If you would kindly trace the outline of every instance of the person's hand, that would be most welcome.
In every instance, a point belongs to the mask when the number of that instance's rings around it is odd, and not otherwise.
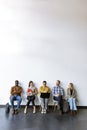
[[[29,92],[28,95],[31,96],[32,96],[32,92]]]
[[[48,92],[44,91],[42,92],[46,93]]]
[[[53,95],[56,97],[58,97],[58,94]]]
[[[17,91],[15,90],[11,92],[14,94],[17,94]]]
[[[62,96],[59,94],[54,95],[57,97]]]

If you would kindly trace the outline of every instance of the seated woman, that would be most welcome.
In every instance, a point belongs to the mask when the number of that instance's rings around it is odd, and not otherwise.
[[[76,89],[75,91],[73,83],[69,83],[69,88],[67,90],[67,94],[68,100],[70,107],[71,114],[76,114],[77,112],[76,99]]]
[[[41,103],[42,111],[41,112],[42,114],[47,112],[47,108],[48,102],[50,95],[50,89],[46,84],[48,83],[45,81],[43,81],[43,85],[40,87],[39,91]]]
[[[36,113],[36,109],[34,99],[35,101],[35,94],[36,96],[38,92],[37,91],[36,87],[34,85],[33,81],[30,81],[29,84],[29,86],[27,90],[27,99],[28,101],[25,107],[24,112],[26,115],[28,108],[28,107],[30,103],[31,102],[32,102],[33,108],[33,113]]]

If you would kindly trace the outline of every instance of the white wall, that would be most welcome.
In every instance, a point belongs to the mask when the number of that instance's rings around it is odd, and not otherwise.
[[[33,80],[35,82],[37,89],[41,85],[43,80],[47,80],[48,86],[52,87],[55,83],[57,79],[61,80],[62,86],[66,90],[69,82],[73,82],[78,92],[79,101],[79,105],[83,106],[87,106],[87,78],[86,80],[87,74],[87,18],[87,1],[85,0],[29,0],[0,0],[0,104],[4,104],[9,101],[10,89],[14,84],[14,82],[17,78],[19,80],[21,85],[24,89],[24,97],[26,96],[25,92],[27,88],[29,80]],[[24,100],[21,104],[25,104]]]

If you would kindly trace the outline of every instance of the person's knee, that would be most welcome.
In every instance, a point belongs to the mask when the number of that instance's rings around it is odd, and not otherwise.
[[[22,98],[21,97],[19,101],[22,102]]]
[[[73,101],[73,98],[69,98],[69,101]]]
[[[14,100],[14,96],[11,96],[10,98],[10,102],[13,102]]]
[[[73,101],[76,101],[75,97],[74,99],[73,97]]]
[[[19,101],[21,104],[22,98],[20,96],[18,99],[18,103]]]

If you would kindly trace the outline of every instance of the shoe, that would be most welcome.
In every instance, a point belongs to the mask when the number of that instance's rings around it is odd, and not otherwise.
[[[19,110],[18,112],[18,109],[15,109],[15,114],[18,114]]]
[[[75,114],[77,114],[77,110],[75,110]]]
[[[12,110],[12,115],[16,114],[15,113],[15,110],[13,108]]]
[[[44,114],[48,113],[47,112],[45,108],[44,110]]]
[[[41,114],[44,114],[44,109],[42,109]]]
[[[24,114],[28,113],[27,112],[27,105],[24,110]]]
[[[77,114],[77,110],[73,110],[73,115],[76,115]]]
[[[36,112],[36,107],[34,105],[33,110],[34,115]]]

